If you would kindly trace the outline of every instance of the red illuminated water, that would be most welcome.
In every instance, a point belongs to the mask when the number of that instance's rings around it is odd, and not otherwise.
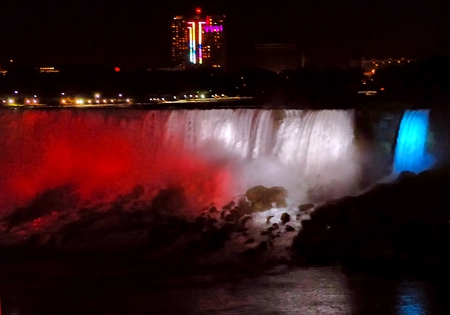
[[[129,193],[136,184],[144,186],[147,198],[151,199],[160,189],[173,186],[181,187],[191,204],[199,205],[226,202],[255,184],[286,186],[295,200],[306,199],[306,193],[315,190],[322,192],[330,191],[333,196],[346,194],[353,189],[358,179],[356,150],[353,146],[353,111],[324,111],[225,109],[217,110],[162,110],[154,111],[132,110],[3,110],[0,116],[0,145],[3,149],[0,154],[0,188],[5,197],[0,201],[0,205],[4,212],[26,204],[39,194],[63,185],[70,184],[77,188],[77,192],[83,202],[97,202],[114,198],[120,194]]]

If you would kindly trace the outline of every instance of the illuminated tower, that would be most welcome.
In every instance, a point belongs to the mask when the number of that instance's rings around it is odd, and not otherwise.
[[[207,16],[201,15],[201,8],[196,8],[196,14],[191,18],[186,18],[182,16],[175,16],[172,25],[172,60],[176,66],[183,69],[190,68],[225,68],[225,62],[224,19],[224,15]]]

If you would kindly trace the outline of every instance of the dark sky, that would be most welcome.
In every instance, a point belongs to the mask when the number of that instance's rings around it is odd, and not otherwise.
[[[271,1],[241,0],[178,1],[160,0],[3,0],[0,21],[0,57],[2,61],[12,59],[19,63],[40,65],[67,64],[105,64],[126,67],[154,66],[163,65],[168,60],[170,52],[170,23],[174,15],[192,12],[196,6],[202,6],[205,12],[225,13],[227,17],[226,34],[230,59],[236,63],[245,62],[243,55],[249,52],[253,43],[270,42],[287,42],[298,43],[311,63],[325,65],[341,64],[352,58],[396,58],[401,57],[424,58],[438,54],[450,56],[450,0],[409,1],[393,0],[316,0],[312,1],[284,0]]]

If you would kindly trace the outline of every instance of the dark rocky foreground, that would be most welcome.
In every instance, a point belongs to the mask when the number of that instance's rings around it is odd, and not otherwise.
[[[311,220],[302,222],[303,227],[294,241],[293,248],[298,255],[310,263],[323,263],[342,262],[352,264],[392,263],[402,265],[407,263],[431,266],[443,265],[450,261],[450,171],[448,167],[437,170],[423,172],[417,175],[407,172],[402,173],[394,182],[387,184],[380,184],[361,196],[349,197],[321,206],[311,214]]]
[[[248,190],[247,194],[221,207],[207,207],[193,217],[183,216],[179,210],[186,207],[186,200],[181,189],[163,189],[150,203],[142,200],[144,189],[138,185],[129,194],[120,196],[112,202],[79,209],[75,187],[65,186],[41,194],[27,206],[16,210],[2,219],[2,234],[0,240],[0,277],[25,278],[63,276],[88,275],[161,275],[165,273],[246,270],[256,271],[277,263],[290,261],[292,241],[299,229],[302,217],[308,217],[314,205],[303,205],[293,212],[281,212],[265,217],[262,224],[254,225],[252,214],[270,209],[273,205],[286,206],[286,190],[281,187],[267,188],[260,185]]]
[[[266,188],[260,185],[249,189],[246,194],[222,207],[207,207],[193,217],[182,216],[178,210],[187,207],[182,189],[163,189],[150,203],[142,200],[144,189],[138,185],[131,193],[119,197],[112,202],[80,209],[75,187],[66,186],[41,194],[28,206],[18,209],[2,220],[0,244],[0,277],[9,279],[77,275],[94,276],[131,275],[135,276],[218,271],[256,272],[274,264],[308,264],[341,262],[351,265],[363,263],[396,263],[401,266],[407,263],[429,266],[445,266],[450,260],[450,168],[442,168],[417,174],[404,172],[393,183],[379,184],[365,194],[330,202],[315,209],[313,204],[302,205],[295,209],[269,213],[274,205],[281,207],[286,206],[286,190],[281,187]]]

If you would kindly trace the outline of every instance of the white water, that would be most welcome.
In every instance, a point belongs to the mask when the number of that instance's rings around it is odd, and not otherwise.
[[[297,201],[304,201],[308,192],[315,197],[334,198],[356,191],[357,183],[359,179],[359,164],[357,152],[353,144],[354,132],[354,110],[324,110],[318,111],[286,110],[276,110],[224,109],[203,111],[197,110],[184,110],[172,111],[168,120],[165,142],[179,144],[180,137],[186,149],[195,151],[218,160],[225,160],[233,165],[237,185],[242,192],[255,185],[275,186],[283,186],[289,190],[291,197]]]
[[[0,117],[0,144],[3,149],[0,155],[0,169],[3,175],[0,179],[0,187],[6,196],[2,200],[3,208],[22,206],[31,200],[35,195],[67,183],[75,184],[91,198],[99,196],[109,196],[113,198],[120,194],[129,192],[137,183],[156,191],[174,183],[186,187],[186,194],[205,197],[200,202],[220,201],[225,202],[255,185],[284,186],[289,192],[289,197],[297,203],[339,197],[356,191],[359,178],[359,164],[357,151],[353,144],[354,132],[354,110],[319,110],[216,109],[212,110],[160,110],[156,111],[126,110],[47,110],[2,111]]]

